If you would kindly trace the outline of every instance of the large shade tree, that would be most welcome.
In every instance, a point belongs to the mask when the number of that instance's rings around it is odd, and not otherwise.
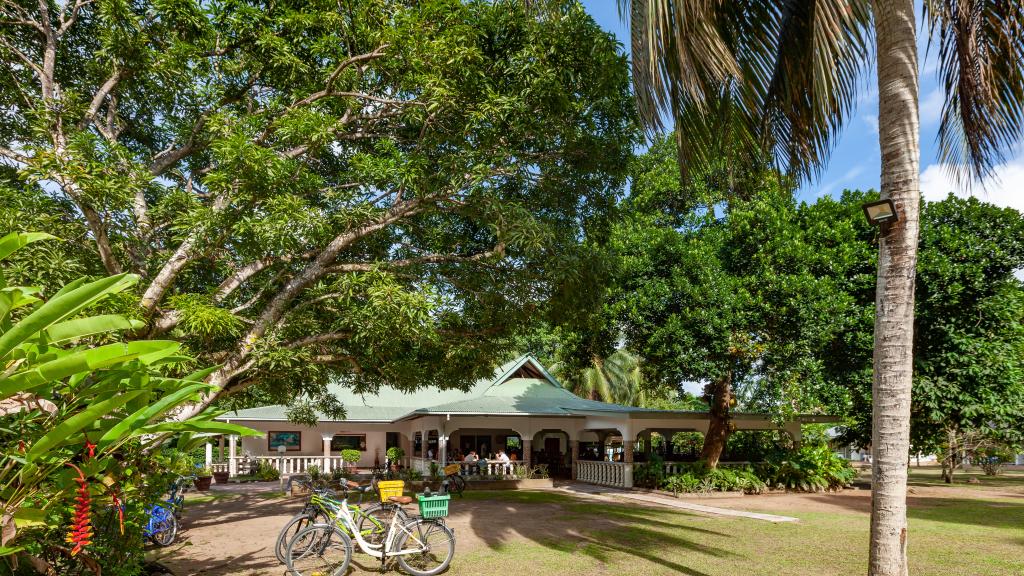
[[[855,104],[861,75],[874,57],[878,87],[881,164],[881,196],[894,201],[901,218],[885,227],[879,246],[874,347],[872,502],[869,573],[874,576],[907,575],[906,468],[909,446],[913,357],[914,285],[917,250],[920,158],[918,101],[919,53],[915,0],[801,0],[778,2],[771,0],[619,0],[631,23],[634,80],[642,118],[651,129],[660,127],[664,115],[672,119],[678,130],[683,173],[717,156],[771,157],[797,176],[812,175],[825,164],[832,145]],[[924,18],[938,51],[938,75],[946,92],[939,138],[939,156],[962,177],[985,175],[1020,137],[1024,110],[1024,7],[1021,3],[924,0]]]
[[[150,2],[1,0],[0,10],[0,158],[5,159],[5,197],[32,198],[5,209],[5,221],[38,224],[40,209],[56,210],[52,232],[89,247],[96,258],[81,271],[132,272],[141,276],[137,299],[118,310],[146,323],[135,336],[178,338],[203,359],[223,366],[206,379],[217,388],[202,404],[259,390],[259,401],[291,401],[301,393],[334,411],[325,384],[333,376],[362,389],[386,382],[399,387],[467,385],[487,371],[500,342],[531,318],[579,308],[589,295],[592,243],[599,242],[635,138],[627,64],[616,42],[574,3],[464,2],[446,0]]]
[[[849,307],[849,297],[838,287],[836,277],[826,271],[835,268],[834,253],[818,251],[806,238],[831,224],[813,221],[806,227],[798,218],[788,181],[771,169],[752,170],[730,179],[704,173],[689,194],[680,190],[674,139],[660,138],[633,166],[631,196],[623,205],[624,220],[614,228],[611,245],[619,260],[609,298],[609,322],[644,359],[652,380],[672,390],[684,382],[702,382],[711,414],[700,457],[715,468],[734,427],[731,415],[734,406],[770,413],[779,418],[835,405],[835,389],[825,380],[817,350],[834,337],[837,316]]]
[[[923,203],[915,300],[914,387],[911,410],[911,441],[914,452],[944,449],[946,460],[947,481],[951,479],[953,459],[964,436],[996,442],[1019,444],[1024,426],[1024,284],[1014,273],[1024,268],[1024,218],[1019,212],[971,199],[948,198],[942,201]],[[821,253],[851,254],[853,258],[832,258],[839,266],[833,271],[842,290],[851,296],[851,306],[835,320],[843,326],[821,354],[827,377],[849,391],[850,406],[835,406],[849,417],[845,439],[866,447],[871,442],[871,361],[875,287],[869,274],[874,264],[872,249],[876,232],[864,221],[861,205],[878,197],[875,193],[847,192],[838,200],[825,198],[800,210],[802,220],[834,223],[827,235],[810,238]]]

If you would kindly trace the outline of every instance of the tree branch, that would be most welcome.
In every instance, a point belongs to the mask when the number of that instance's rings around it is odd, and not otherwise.
[[[310,336],[282,344],[283,347],[292,349],[315,344],[349,339],[352,333],[346,332],[334,332],[330,333],[326,333]]]
[[[421,264],[464,262],[478,262],[487,258],[504,255],[505,245],[500,242],[492,249],[472,255],[432,254],[414,258],[378,262],[374,263],[343,263],[330,266],[327,272],[340,273],[347,272],[368,271],[378,268],[405,267]]]
[[[95,93],[90,105],[80,123],[80,128],[84,128],[94,121],[97,114],[104,101],[121,79],[127,76],[128,72],[124,69],[118,67],[106,80]],[[108,128],[95,124],[97,128],[106,139],[113,141],[117,136],[109,132]]]

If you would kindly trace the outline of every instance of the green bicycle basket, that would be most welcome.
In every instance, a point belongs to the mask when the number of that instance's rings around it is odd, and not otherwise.
[[[420,516],[425,519],[445,517],[448,515],[448,506],[450,498],[450,494],[426,496],[422,494],[417,494]]]

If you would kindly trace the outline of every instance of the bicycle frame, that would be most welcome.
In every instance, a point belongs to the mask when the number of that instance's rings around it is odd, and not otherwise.
[[[415,554],[423,551],[425,547],[416,536],[399,523],[400,515],[396,513],[392,517],[385,540],[380,544],[372,544],[366,541],[356,528],[355,521],[347,504],[347,497],[340,502],[341,506],[337,506],[336,513],[337,517],[336,524],[340,521],[341,527],[353,537],[362,551],[368,555],[383,561],[390,557]],[[400,534],[399,531],[404,532],[414,539],[419,544],[419,548],[389,552]]]

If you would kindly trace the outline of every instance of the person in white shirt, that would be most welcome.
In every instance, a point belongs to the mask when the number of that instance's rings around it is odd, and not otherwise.
[[[510,471],[510,459],[503,449],[499,449],[495,460],[500,464],[504,474],[508,474]]]

